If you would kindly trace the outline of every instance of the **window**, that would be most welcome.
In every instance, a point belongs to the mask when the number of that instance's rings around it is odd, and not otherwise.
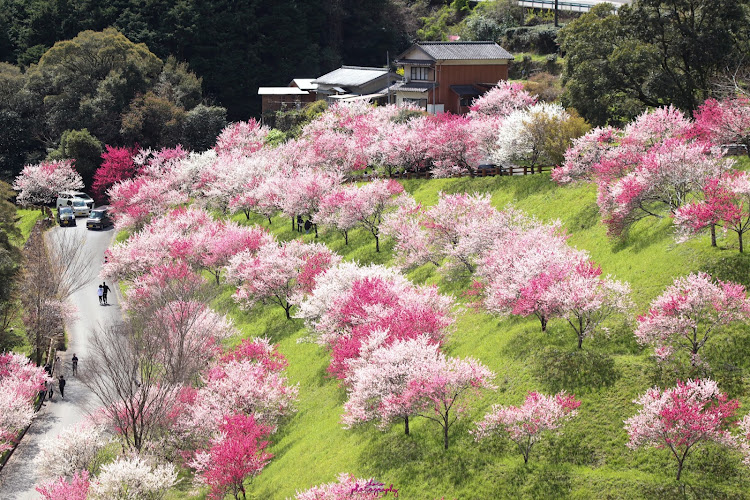
[[[424,109],[427,105],[427,99],[405,98],[402,99],[403,104],[411,104]]]
[[[425,67],[417,67],[411,66],[411,80],[429,80],[429,68]]]

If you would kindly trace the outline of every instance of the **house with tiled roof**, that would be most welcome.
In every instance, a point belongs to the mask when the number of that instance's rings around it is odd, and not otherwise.
[[[390,89],[395,94],[395,102],[399,104],[410,103],[422,107],[431,113],[451,112],[457,114],[467,113],[473,100],[497,84],[499,80],[508,79],[508,66],[513,57],[509,52],[493,42],[476,41],[472,42],[453,41],[451,42],[418,42],[397,57],[395,63],[404,70],[403,80],[393,85]]]
[[[317,98],[317,85],[312,83],[314,79],[310,78],[298,78],[293,80],[285,87],[259,87],[257,94],[261,96],[262,104],[262,113],[281,111],[289,109],[299,109],[309,103],[314,102]]]
[[[365,99],[380,103],[387,98],[387,90],[397,79],[397,75],[386,68],[351,66],[343,66],[317,78],[311,82],[317,85],[317,94],[319,99],[324,98],[329,102]]]

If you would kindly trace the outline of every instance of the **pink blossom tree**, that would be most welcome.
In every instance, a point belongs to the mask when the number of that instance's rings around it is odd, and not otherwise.
[[[720,177],[707,179],[703,192],[704,199],[681,207],[674,212],[674,220],[678,234],[678,241],[684,241],[708,228],[718,226],[727,231],[735,232],[738,237],[739,253],[744,251],[743,238],[744,234],[750,230],[750,176],[745,172],[728,172]]]
[[[365,479],[357,478],[351,474],[341,473],[338,477],[338,482],[333,482],[313,487],[303,492],[297,492],[295,499],[298,500],[368,500],[380,498],[386,498],[390,492],[394,492],[394,498],[398,495],[397,490],[393,488],[393,485],[386,487],[384,483],[371,479]]]
[[[37,367],[25,356],[11,352],[0,354],[0,453],[13,447],[18,432],[26,426],[30,424],[35,414],[33,405],[36,397],[50,379],[42,367]]]
[[[312,217],[318,212],[321,201],[325,195],[338,187],[344,179],[337,173],[330,173],[307,168],[295,170],[282,178],[278,177],[274,180],[277,184],[279,207],[285,216],[290,217],[292,221],[292,228],[294,229],[296,216],[300,215],[308,217]]]
[[[472,104],[469,116],[473,118],[478,115],[498,116],[503,117],[508,115],[517,110],[524,109],[537,103],[537,98],[525,90],[523,84],[516,82],[512,82],[505,80],[499,80],[495,86],[483,95],[474,100]]]
[[[750,466],[750,415],[746,415],[739,423],[738,426],[741,432],[739,438],[739,443],[740,449],[744,455],[743,464]]]
[[[110,200],[111,212],[114,217],[118,228],[139,231],[153,216],[163,214],[175,206],[187,202],[187,196],[173,187],[172,180],[168,178],[153,178],[146,176],[141,176],[134,179],[126,179],[113,185],[107,192]]]
[[[299,302],[304,294],[312,291],[317,276],[339,261],[340,257],[321,244],[306,244],[297,239],[281,244],[269,244],[262,246],[255,255],[246,251],[234,256],[227,267],[227,280],[239,286],[234,298],[244,307],[251,307],[258,302],[269,302],[276,303],[284,309],[287,319],[291,319],[290,310],[293,305]]]
[[[697,366],[700,362],[699,352],[714,334],[722,327],[734,322],[746,320],[750,315],[750,305],[743,285],[712,279],[707,273],[698,273],[679,278],[658,297],[652,302],[649,312],[638,318],[638,326],[634,333],[639,344],[653,346],[657,357],[663,359],[672,357],[679,351],[685,351],[689,354],[692,366]]]
[[[708,99],[700,106],[698,111],[695,115],[695,127],[713,143],[722,145],[739,143],[744,145],[750,153],[750,101],[745,95],[721,100]]]
[[[378,421],[380,429],[385,430],[394,419],[404,419],[404,433],[409,435],[409,417],[414,415],[415,411],[411,406],[405,405],[398,408],[391,405],[386,413],[384,402],[390,398],[397,397],[405,391],[408,383],[415,374],[415,370],[436,358],[434,344],[428,336],[422,335],[415,338],[398,340],[390,345],[381,346],[373,350],[347,377],[347,387],[348,399],[344,406],[342,421],[347,428],[370,421]]]
[[[486,414],[483,420],[477,423],[477,430],[473,432],[477,441],[490,437],[501,432],[509,437],[516,444],[524,459],[524,463],[528,463],[529,455],[534,444],[541,440],[548,431],[558,431],[564,422],[577,415],[577,409],[582,403],[563,391],[553,396],[549,396],[535,392],[529,392],[522,406],[504,406],[494,405],[490,412]]]
[[[550,177],[560,185],[581,181],[595,181],[598,173],[596,168],[604,161],[608,161],[615,153],[622,139],[622,132],[611,127],[597,128],[574,140],[571,146],[566,152],[563,164],[553,169]]]
[[[680,479],[685,460],[698,444],[710,442],[732,447],[736,441],[727,429],[734,424],[734,415],[739,405],[738,400],[729,400],[725,393],[720,392],[715,382],[709,379],[698,380],[678,381],[677,386],[663,391],[656,387],[650,389],[633,402],[642,406],[638,413],[624,422],[630,439],[627,446],[634,450],[643,446],[650,446],[669,449],[678,463],[676,479]]]
[[[36,491],[40,493],[43,499],[48,500],[58,500],[62,499],[69,500],[86,500],[88,496],[90,485],[89,474],[87,470],[83,470],[75,473],[69,483],[63,476],[53,481],[40,486],[36,487]]]
[[[475,169],[482,159],[478,141],[472,133],[469,118],[448,113],[428,117],[420,122],[423,126],[419,132],[426,144],[426,156],[430,164],[432,177],[449,177],[457,175],[465,175]]]
[[[434,353],[431,359],[424,359],[419,366],[415,366],[414,375],[410,377],[403,392],[387,397],[383,403],[383,414],[386,418],[397,417],[403,414],[405,408],[410,408],[413,413],[431,420],[442,426],[444,449],[449,449],[449,429],[464,412],[466,408],[465,396],[479,393],[481,388],[495,389],[491,382],[495,375],[486,366],[471,358],[461,359],[447,357],[433,344]]]
[[[251,119],[246,122],[237,122],[230,124],[222,130],[218,137],[214,149],[220,154],[250,155],[263,147],[265,143],[265,139],[269,132],[269,128],[262,125],[254,119]]]
[[[38,164],[26,165],[14,181],[12,188],[20,192],[17,198],[17,202],[22,205],[38,204],[42,205],[54,203],[60,191],[83,189],[84,184],[80,175],[73,166],[73,160],[56,160],[54,161],[44,161]]]
[[[228,492],[238,500],[247,498],[245,482],[251,480],[261,472],[274,455],[264,450],[270,444],[265,438],[270,434],[269,427],[257,423],[252,415],[239,414],[225,417],[220,427],[220,437],[213,441],[211,448],[205,452],[198,454],[191,464],[198,472],[200,480],[211,487],[210,498],[218,500],[224,498]]]

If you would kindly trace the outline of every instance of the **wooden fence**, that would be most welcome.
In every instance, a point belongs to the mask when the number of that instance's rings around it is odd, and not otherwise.
[[[478,169],[462,175],[455,175],[452,177],[476,177],[499,176],[528,175],[552,171],[553,166],[536,166],[532,167],[526,166],[511,165],[491,168]],[[431,172],[426,171],[422,172],[403,172],[391,175],[390,178],[397,179],[407,179],[432,178]]]

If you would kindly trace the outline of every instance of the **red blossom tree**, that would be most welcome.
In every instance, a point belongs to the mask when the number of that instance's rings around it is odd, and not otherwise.
[[[734,424],[735,412],[739,406],[739,400],[729,400],[726,394],[720,392],[715,382],[709,379],[704,379],[677,383],[676,387],[662,391],[656,387],[650,389],[634,402],[642,406],[638,413],[624,422],[630,439],[627,446],[634,450],[643,446],[650,446],[669,449],[678,464],[676,479],[680,479],[685,460],[698,444],[712,442],[731,447],[736,443],[728,430]]]
[[[261,472],[274,455],[264,450],[270,443],[265,439],[270,433],[270,428],[256,422],[252,415],[239,414],[225,417],[220,427],[221,435],[213,443],[209,451],[198,454],[191,464],[199,474],[202,481],[211,487],[210,498],[217,500],[222,499],[229,493],[238,500],[247,498],[245,482],[251,480]]]
[[[139,168],[133,160],[137,153],[137,147],[130,148],[124,147],[117,147],[106,145],[106,150],[101,156],[103,160],[101,166],[95,171],[92,187],[92,193],[97,202],[102,203],[107,200],[107,191],[116,183],[128,179],[134,178],[138,172]]]

